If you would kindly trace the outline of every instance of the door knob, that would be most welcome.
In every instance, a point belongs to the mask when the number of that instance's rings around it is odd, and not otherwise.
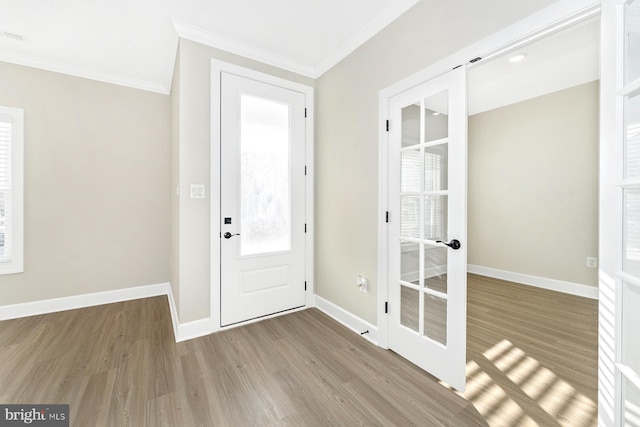
[[[436,243],[442,243],[451,248],[455,250],[459,249],[461,246],[460,240],[454,239],[449,242],[449,243],[439,240],[436,241]]]
[[[239,233],[237,233],[233,234],[229,232],[225,232],[223,236],[225,239],[229,239],[233,236],[239,235]]]

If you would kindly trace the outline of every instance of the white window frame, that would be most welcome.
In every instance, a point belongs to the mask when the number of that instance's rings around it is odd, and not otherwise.
[[[24,115],[23,109],[0,106],[0,120],[4,120],[8,119],[12,124],[11,149],[11,156],[10,160],[11,170],[11,227],[5,234],[10,234],[11,244],[11,259],[7,262],[0,262],[0,275],[20,273],[24,271],[23,261],[24,257],[24,220],[23,216],[24,198]]]

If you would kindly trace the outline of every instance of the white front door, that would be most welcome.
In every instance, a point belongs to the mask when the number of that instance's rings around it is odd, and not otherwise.
[[[462,392],[465,387],[466,343],[466,236],[467,119],[466,67],[462,66],[450,72],[393,97],[389,102],[390,133],[389,138],[389,204],[390,208],[388,286],[389,297],[388,347]]]
[[[300,307],[305,306],[305,94],[229,73],[223,72],[221,76],[221,197],[220,205],[221,283],[221,327]]]

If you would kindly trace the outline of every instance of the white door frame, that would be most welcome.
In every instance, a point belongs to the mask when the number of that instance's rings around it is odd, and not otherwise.
[[[305,94],[306,119],[305,140],[305,162],[307,174],[305,193],[305,214],[307,229],[305,247],[305,267],[306,295],[305,308],[314,307],[314,199],[314,169],[313,165],[314,143],[314,91],[313,87],[302,84],[219,60],[211,59],[211,133],[210,186],[211,202],[210,249],[211,264],[210,273],[210,327],[212,332],[243,325],[275,316],[280,314],[271,315],[222,328],[220,320],[220,231],[220,203],[221,187],[220,166],[221,162],[220,151],[221,144],[220,137],[221,126],[220,117],[221,83],[220,74],[225,72]]]
[[[562,0],[479,41],[462,49],[439,61],[380,91],[379,96],[379,168],[378,198],[379,202],[378,225],[378,263],[377,326],[378,330],[377,343],[384,348],[388,348],[387,331],[387,316],[385,312],[385,304],[388,300],[387,263],[388,243],[388,229],[385,215],[389,210],[388,132],[386,127],[389,116],[389,100],[394,96],[445,73],[462,64],[466,64],[479,56],[485,59],[496,56],[537,39],[600,13],[600,0]]]

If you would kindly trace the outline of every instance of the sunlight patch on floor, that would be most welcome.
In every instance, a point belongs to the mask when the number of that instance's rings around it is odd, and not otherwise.
[[[524,426],[533,425],[582,427],[596,425],[597,404],[578,391],[569,383],[507,340],[503,339],[495,345],[487,350],[476,360],[470,360],[467,364],[467,389],[461,396],[473,403],[476,408],[491,426]],[[519,405],[509,396],[517,396],[519,401],[527,403]],[[497,378],[507,386],[498,386]]]

